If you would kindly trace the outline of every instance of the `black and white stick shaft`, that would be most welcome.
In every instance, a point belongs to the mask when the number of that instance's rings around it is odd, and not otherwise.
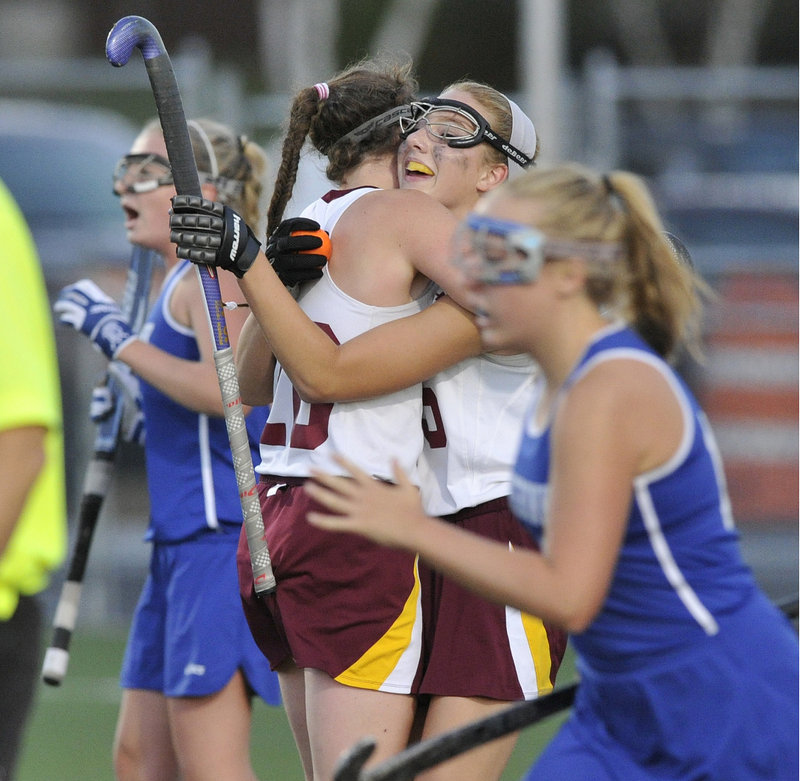
[[[99,515],[112,478],[124,409],[123,392],[117,388],[115,380],[107,373],[106,383],[114,400],[113,412],[109,418],[97,426],[92,458],[88,464],[83,486],[75,541],[66,578],[62,586],[53,621],[53,639],[44,656],[42,675],[44,682],[54,686],[60,685],[66,673],[69,661],[69,647],[76,623],[85,571]],[[139,331],[147,314],[152,271],[157,253],[135,246],[132,252],[121,308],[135,333]]]
[[[275,589],[275,582],[265,535],[238,381],[224,315],[218,280],[209,268],[197,266],[204,293],[211,331],[215,344],[214,358],[221,391],[226,424],[240,498],[256,593],[269,593]],[[125,65],[136,47],[141,50],[154,96],[177,194],[201,196],[200,184],[181,98],[170,59],[158,31],[148,20],[138,16],[128,16],[119,20],[112,28],[107,38],[106,55],[111,64],[118,67]]]

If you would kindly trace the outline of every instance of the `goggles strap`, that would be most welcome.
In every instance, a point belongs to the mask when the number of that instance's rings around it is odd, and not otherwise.
[[[395,107],[386,111],[381,114],[366,121],[340,138],[336,143],[348,141],[354,141],[359,142],[377,130],[381,128],[389,126],[400,121],[402,129],[402,120],[406,118],[411,118],[412,114],[412,108],[409,104]]]
[[[487,126],[483,133],[483,138],[480,140],[484,140],[496,149],[503,153],[506,157],[515,162],[523,168],[526,168],[533,163],[533,159],[529,157],[512,145],[512,144],[496,134]]]

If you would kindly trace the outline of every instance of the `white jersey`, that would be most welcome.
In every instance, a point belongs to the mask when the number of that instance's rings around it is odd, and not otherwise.
[[[261,461],[255,471],[262,474],[308,478],[311,466],[342,475],[342,469],[330,458],[337,453],[344,455],[370,474],[386,480],[392,477],[392,459],[397,459],[413,481],[418,482],[417,463],[423,447],[422,416],[422,390],[420,384],[373,399],[342,403],[308,403],[301,400],[279,363],[275,372],[273,404],[260,443]],[[339,345],[380,324],[417,313],[432,302],[434,289],[432,284],[422,297],[410,303],[392,307],[378,307],[365,304],[349,296],[335,285],[326,266],[321,278],[302,292],[297,302],[307,315]],[[333,191],[309,206],[302,214],[314,219],[332,235],[336,222],[349,205],[375,188],[362,188],[350,191]],[[302,343],[297,343],[293,349],[303,349]]]
[[[425,445],[419,467],[422,497],[426,513],[435,516],[447,515],[510,494],[512,469],[516,458],[523,419],[529,403],[537,365],[525,354],[507,356],[483,354],[459,363],[423,383]]]
[[[379,189],[374,187],[360,187],[355,189],[345,190],[334,190],[330,191],[307,206],[302,212],[300,216],[314,220],[331,236],[335,226],[342,215],[352,204],[360,198]]]

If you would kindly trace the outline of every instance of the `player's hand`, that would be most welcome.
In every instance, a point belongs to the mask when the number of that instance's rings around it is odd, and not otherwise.
[[[423,524],[428,520],[422,509],[419,489],[411,483],[404,471],[395,462],[393,470],[393,484],[378,480],[362,470],[352,462],[337,455],[335,459],[347,472],[348,476],[339,476],[313,469],[311,477],[304,483],[304,489],[312,499],[332,514],[312,510],[306,514],[307,520],[314,525],[333,531],[357,533],[385,546],[411,549],[410,543],[412,526],[417,523]]]
[[[127,365],[115,361],[109,364],[109,372],[105,380],[93,389],[90,407],[90,418],[97,425],[109,419],[115,412],[118,405],[122,404],[121,435],[125,441],[143,445],[145,441],[145,421],[142,409],[141,393],[138,380]]]
[[[84,279],[62,289],[54,305],[54,310],[60,323],[70,326],[89,337],[97,349],[113,360],[124,346],[136,338],[116,302],[90,280]]]
[[[177,256],[189,260],[198,265],[209,265],[231,271],[239,278],[243,277],[258,255],[261,245],[243,219],[228,206],[196,196],[178,195],[172,198],[172,209],[170,215],[170,239],[177,247]]]
[[[327,234],[315,220],[299,217],[283,220],[267,240],[265,253],[273,268],[285,286],[291,287],[302,282],[319,279],[322,275],[322,270],[330,258],[330,240]]]

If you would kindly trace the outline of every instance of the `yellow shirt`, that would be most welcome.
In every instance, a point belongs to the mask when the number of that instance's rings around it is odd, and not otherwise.
[[[53,326],[46,289],[35,246],[23,216],[7,188],[0,182],[0,335],[0,430],[40,424],[48,429],[45,442],[46,462],[30,492],[21,516],[0,559],[0,620],[7,620],[14,614],[20,594],[31,595],[40,592],[47,586],[50,573],[62,563],[65,555],[67,531],[61,397]]]

